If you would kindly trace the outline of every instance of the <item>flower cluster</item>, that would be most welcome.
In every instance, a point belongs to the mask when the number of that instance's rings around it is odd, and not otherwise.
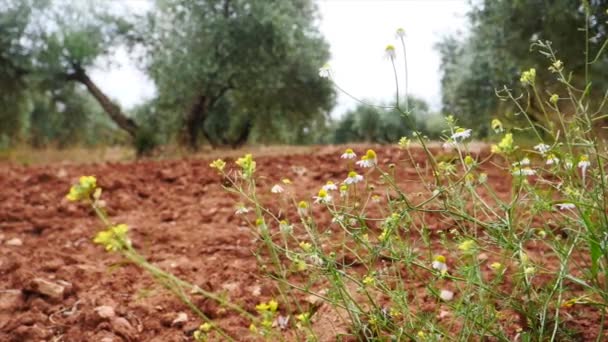
[[[93,176],[83,176],[79,178],[79,183],[72,186],[66,198],[71,201],[83,201],[90,200],[97,188],[97,179]]]
[[[113,252],[122,250],[130,245],[130,241],[127,236],[127,233],[129,229],[127,225],[123,224],[118,224],[110,227],[105,230],[98,232],[94,239],[94,243],[102,245],[107,251]]]

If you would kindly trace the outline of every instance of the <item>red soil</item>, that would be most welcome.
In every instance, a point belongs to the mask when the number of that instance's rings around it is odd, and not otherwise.
[[[129,224],[133,245],[153,263],[209,291],[228,293],[232,301],[255,314],[255,304],[272,298],[275,293],[273,284],[259,274],[252,250],[256,248],[250,231],[242,217],[234,216],[235,198],[221,189],[221,179],[209,166],[209,160],[191,159],[174,161],[146,161],[84,165],[52,165],[29,167],[0,164],[0,341],[188,341],[200,322],[178,299],[156,284],[150,276],[115,254],[109,254],[90,240],[101,225],[88,207],[68,202],[64,195],[80,175],[96,175],[113,222]],[[345,169],[338,159],[343,147],[322,147],[309,154],[260,157],[256,159],[261,190],[266,191],[283,177],[292,178],[297,194],[309,200],[326,180],[340,181],[345,178]],[[247,341],[249,321],[207,300],[194,301],[204,312],[234,336]],[[593,339],[598,330],[597,314],[572,312],[572,328],[581,331],[581,340]],[[37,277],[63,286],[65,291],[58,299],[41,295],[35,281]],[[413,169],[410,165],[399,174],[402,185],[410,193],[423,190]],[[377,147],[380,164],[397,163],[405,158],[397,148]],[[509,193],[510,186],[502,172],[497,169],[488,169],[489,179],[503,196]],[[335,341],[335,331],[344,328],[329,321],[316,323],[323,340]],[[448,230],[438,218],[427,217],[433,231]],[[172,323],[181,311],[187,314],[187,321],[179,324]],[[113,308],[115,312],[104,318],[104,305]],[[422,166],[426,161],[420,150],[415,157]],[[20,247],[14,238],[22,241]]]

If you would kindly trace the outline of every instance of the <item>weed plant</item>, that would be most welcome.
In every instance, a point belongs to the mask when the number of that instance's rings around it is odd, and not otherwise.
[[[259,304],[254,312],[248,312],[219,295],[205,291],[149,263],[130,244],[127,226],[110,222],[101,205],[101,191],[93,177],[84,177],[70,191],[68,199],[89,203],[107,228],[97,233],[94,242],[142,267],[189,306],[204,323],[194,334],[194,340],[238,340],[205,316],[191,301],[191,296],[202,295],[251,320],[250,332],[267,340],[320,340],[314,323],[321,318],[320,307],[326,306],[345,329],[336,331],[336,340],[379,341],[514,341],[559,341],[579,339],[581,335],[568,324],[584,311],[593,321],[597,341],[603,340],[608,298],[608,237],[606,151],[597,131],[597,122],[603,121],[606,98],[598,103],[587,96],[593,75],[584,75],[589,87],[581,90],[572,84],[568,67],[558,59],[549,42],[537,41],[533,46],[547,58],[547,65],[561,88],[560,95],[540,93],[536,85],[536,69],[529,69],[521,74],[522,89],[503,89],[497,92],[501,99],[513,102],[526,127],[504,127],[497,118],[491,122],[496,142],[487,153],[472,153],[469,143],[473,130],[459,126],[456,118],[448,116],[443,148],[452,152],[449,159],[432,155],[426,138],[417,133],[398,142],[404,159],[384,166],[375,151],[345,151],[334,160],[343,170],[343,179],[327,179],[315,195],[295,192],[294,180],[279,177],[270,189],[256,184],[256,162],[250,154],[229,165],[220,158],[211,164],[223,178],[226,190],[241,197],[236,214],[248,221],[258,247],[255,252],[261,273],[276,283],[276,298]],[[395,71],[396,106],[405,120],[413,122],[408,103],[401,100],[396,66],[397,49],[389,44],[385,52]],[[415,191],[403,186],[402,168],[412,167],[421,185]],[[537,139],[533,147],[518,146],[517,131],[530,131]],[[411,143],[419,144],[428,162],[424,166],[416,162]],[[544,122],[534,121],[528,111],[533,101],[541,108]],[[396,33],[405,59],[405,32],[400,29]],[[331,78],[331,69],[323,66],[319,75]]]

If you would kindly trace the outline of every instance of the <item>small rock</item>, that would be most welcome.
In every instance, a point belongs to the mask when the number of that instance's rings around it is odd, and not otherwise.
[[[64,286],[51,282],[41,278],[34,278],[27,289],[33,292],[41,294],[54,299],[59,299],[63,298],[65,290]]]
[[[11,239],[6,241],[5,244],[9,246],[16,246],[14,247],[22,246],[23,244],[22,240],[18,238],[13,238]]]
[[[19,305],[21,300],[21,291],[15,289],[11,290],[5,290],[0,293],[0,312],[14,312]]]
[[[94,308],[94,310],[98,315],[100,317],[105,319],[109,319],[115,316],[115,311],[113,307],[108,305],[105,305]]]
[[[125,340],[130,341],[134,340],[136,332],[132,325],[125,318],[121,317],[117,317],[112,319],[110,323],[113,331],[118,335],[124,338]]]
[[[173,326],[180,327],[184,325],[188,320],[188,318],[187,314],[183,312],[179,312],[176,318],[172,321],[171,325]]]

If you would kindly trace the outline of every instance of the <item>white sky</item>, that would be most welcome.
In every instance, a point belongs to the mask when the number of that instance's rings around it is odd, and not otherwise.
[[[469,7],[467,0],[317,0],[321,16],[320,29],[329,43],[332,57],[329,62],[333,71],[335,81],[343,88],[356,97],[374,101],[389,101],[394,98],[395,88],[392,67],[389,61],[384,58],[384,49],[387,44],[393,44],[397,47],[398,57],[397,73],[403,90],[403,77],[402,52],[395,36],[395,30],[402,26],[406,31],[410,93],[426,100],[434,111],[440,108],[440,88],[439,55],[433,46],[447,34],[466,31],[466,19],[464,15]],[[118,49],[113,58],[117,62],[112,67],[93,71],[92,77],[111,97],[117,99],[124,107],[128,108],[154,96],[155,89],[153,83],[129,61],[129,57],[124,50]],[[355,101],[343,94],[339,94],[337,106],[332,114],[337,117],[356,105]],[[150,5],[148,0],[122,0],[133,10],[142,11]]]

